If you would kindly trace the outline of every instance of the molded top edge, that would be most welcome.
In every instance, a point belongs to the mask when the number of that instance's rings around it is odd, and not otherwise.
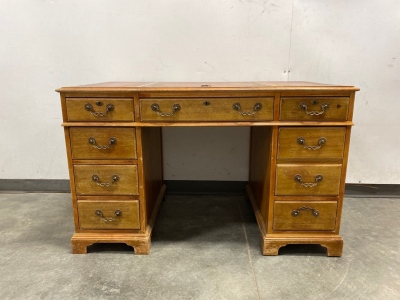
[[[118,91],[180,91],[199,91],[222,90],[306,90],[337,90],[358,91],[359,89],[353,86],[328,84],[299,81],[254,81],[252,82],[108,82],[85,85],[79,86],[63,87],[56,90],[58,92],[80,92],[107,91],[111,92]]]

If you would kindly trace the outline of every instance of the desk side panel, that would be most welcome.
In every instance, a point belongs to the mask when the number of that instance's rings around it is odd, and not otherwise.
[[[144,193],[143,197],[146,202],[146,219],[149,220],[155,207],[159,194],[162,188],[163,182],[162,142],[161,129],[160,127],[142,127],[144,128],[137,128],[141,135],[142,154],[143,176]]]
[[[273,127],[269,126],[267,127],[252,127],[251,130],[250,159],[249,182],[249,186],[253,195],[258,210],[263,219],[264,226],[267,227],[269,206],[268,206],[271,190],[271,180],[274,181],[271,177],[272,171],[271,173],[272,139]]]

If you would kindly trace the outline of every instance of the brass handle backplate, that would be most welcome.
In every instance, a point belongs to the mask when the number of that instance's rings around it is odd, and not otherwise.
[[[117,141],[118,140],[114,137],[111,137],[109,140],[109,144],[107,145],[97,145],[96,142],[95,138],[91,137],[88,140],[89,144],[93,145],[94,148],[101,150],[105,150],[111,148],[111,146],[115,145]]]
[[[323,176],[321,175],[316,175],[315,178],[315,182],[307,183],[302,181],[302,176],[300,174],[296,174],[294,177],[294,180],[298,182],[304,187],[314,187],[318,185],[318,183],[322,181],[323,180]]]
[[[93,175],[92,178],[92,180],[96,182],[96,184],[103,187],[107,187],[113,185],[114,183],[120,179],[118,175],[113,175],[112,177],[112,181],[110,182],[104,182],[104,183],[100,181],[100,179],[98,175]]]
[[[297,139],[297,143],[304,146],[302,147],[308,150],[317,150],[321,148],[322,146],[326,144],[327,140],[325,137],[323,137],[319,138],[317,146],[310,146],[306,145],[306,142],[304,137],[300,137]]]
[[[311,211],[313,216],[316,217],[320,216],[319,215],[319,211],[311,207],[306,206],[302,206],[297,209],[292,211],[292,213],[291,213],[293,217],[297,217],[300,213],[301,210],[307,210]]]
[[[109,218],[104,217],[103,212],[101,210],[97,210],[96,209],[95,214],[101,218],[101,220],[106,221],[104,222],[109,222],[116,221],[118,216],[119,217],[122,216],[122,211],[120,210],[116,210],[114,214],[115,214],[115,217],[107,217]]]
[[[299,104],[300,109],[301,109],[305,111],[307,115],[314,116],[322,115],[325,111],[327,109],[330,107],[329,103],[324,102],[324,103],[321,104],[321,110],[319,111],[309,111],[308,109],[308,105],[304,102],[303,102]],[[316,102],[314,102],[311,104],[316,104]]]
[[[181,110],[181,108],[180,104],[173,104],[172,111],[168,113],[164,112],[161,111],[159,105],[157,103],[153,103],[151,106],[151,109],[156,112],[159,116],[164,117],[169,117],[173,115],[174,115],[174,113]]]
[[[261,110],[262,108],[262,104],[260,103],[256,103],[254,106],[253,111],[242,111],[240,103],[234,103],[232,108],[240,114],[244,116],[248,116],[256,114],[256,112]]]
[[[85,109],[86,110],[90,112],[93,116],[98,117],[103,117],[107,116],[108,113],[114,110],[114,105],[112,104],[107,104],[106,107],[106,111],[104,112],[98,112],[94,111],[92,104],[88,103],[86,103],[84,107]],[[98,106],[100,106],[103,104],[100,102],[96,102],[97,107]]]

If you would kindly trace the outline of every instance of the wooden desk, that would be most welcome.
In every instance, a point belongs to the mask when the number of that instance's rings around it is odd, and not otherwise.
[[[355,93],[358,89],[352,86],[340,86],[303,82],[161,83],[119,82],[59,88],[61,99],[74,214],[75,230],[71,243],[73,253],[87,253],[87,246],[96,243],[125,243],[133,247],[136,254],[148,254],[150,250],[152,229],[166,188],[163,183],[161,126],[251,126],[250,165],[247,193],[253,207],[261,233],[261,246],[263,255],[277,255],[280,247],[289,244],[320,244],[327,248],[327,256],[342,256],[343,241],[339,233]]]

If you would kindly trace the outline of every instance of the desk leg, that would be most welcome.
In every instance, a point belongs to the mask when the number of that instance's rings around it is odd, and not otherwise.
[[[268,256],[278,255],[279,249],[289,244],[319,244],[327,249],[327,256],[334,256],[338,257],[342,256],[343,245],[343,241],[340,236],[336,236],[331,238],[332,237],[309,238],[305,237],[301,238],[287,238],[283,237],[279,238],[274,238],[262,237],[261,247],[263,255]]]
[[[105,234],[82,233],[75,233],[71,239],[72,253],[75,254],[87,254],[87,247],[92,245],[96,243],[124,243],[134,248],[134,254],[150,254],[151,240],[150,235],[138,236],[134,234],[111,234],[103,235]]]

